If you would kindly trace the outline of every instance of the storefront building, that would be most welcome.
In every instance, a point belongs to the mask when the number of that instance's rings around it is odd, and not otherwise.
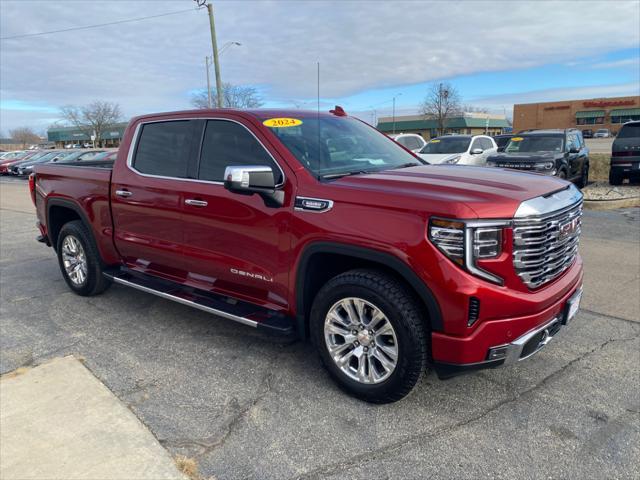
[[[480,113],[465,113],[464,115],[448,119],[446,123],[444,134],[465,134],[478,135],[482,134],[497,135],[510,130],[510,126],[505,116]],[[417,133],[427,140],[438,136],[438,124],[436,119],[426,117],[422,115],[408,116],[382,117],[378,119],[377,129],[389,135],[403,133]]]
[[[56,148],[63,148],[69,145],[77,145],[82,146],[86,144],[92,144],[90,136],[85,132],[75,127],[52,127],[47,132],[47,137],[50,142],[55,142]],[[102,143],[101,147],[118,147],[122,139],[127,123],[118,123],[107,128],[102,134]]]
[[[515,132],[533,129],[554,129],[577,128],[581,130],[591,129],[593,133],[599,129],[607,129],[613,134],[617,133],[621,125],[632,120],[640,120],[640,96],[605,98],[526,104],[514,104],[513,127]]]

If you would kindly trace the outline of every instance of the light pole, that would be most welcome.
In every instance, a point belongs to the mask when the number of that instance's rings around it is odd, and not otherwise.
[[[209,56],[205,56],[205,60],[207,80],[208,107],[208,108],[212,108],[212,102],[210,82],[209,67],[211,62]],[[221,56],[227,48],[234,45],[239,46],[243,45],[241,43],[234,41],[225,43],[218,53],[218,56]]]
[[[226,42],[218,52],[218,55],[221,56],[224,52],[228,48],[232,46],[239,46],[243,45],[239,42],[235,41],[228,41],[230,42]]]
[[[209,64],[209,56],[205,56],[206,73],[207,81],[208,108],[211,109],[212,107],[211,89],[210,85]]]
[[[392,128],[393,132],[391,133],[395,134],[395,122],[396,124],[395,116],[395,112],[396,98],[402,95],[402,93],[399,93],[393,97],[393,103],[392,116],[393,126]]]

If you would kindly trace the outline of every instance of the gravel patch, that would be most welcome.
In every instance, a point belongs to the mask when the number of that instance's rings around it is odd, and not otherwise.
[[[589,185],[582,190],[585,200],[619,200],[631,198],[640,198],[640,185],[637,184],[633,185],[612,186],[606,182],[596,182]]]

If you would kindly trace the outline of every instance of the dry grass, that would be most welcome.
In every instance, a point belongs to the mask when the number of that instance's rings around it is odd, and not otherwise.
[[[590,162],[589,179],[595,181],[599,180],[602,181],[608,181],[609,177],[610,161],[610,155],[605,154],[601,154],[595,153],[596,154],[589,154]]]
[[[182,455],[175,456],[175,462],[179,470],[186,475],[192,480],[204,480],[199,473],[197,463],[195,459],[187,457]]]
[[[0,379],[6,379],[16,377],[25,373],[29,371],[32,367],[19,367],[19,368],[7,373],[0,376]]]

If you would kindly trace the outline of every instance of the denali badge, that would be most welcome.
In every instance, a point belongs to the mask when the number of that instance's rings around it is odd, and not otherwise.
[[[231,268],[230,271],[233,274],[243,276],[260,280],[267,282],[273,282],[273,278],[259,274],[256,274]]]
[[[322,213],[331,210],[333,206],[333,201],[325,199],[302,197],[298,196],[295,200],[295,211],[306,211]]]

